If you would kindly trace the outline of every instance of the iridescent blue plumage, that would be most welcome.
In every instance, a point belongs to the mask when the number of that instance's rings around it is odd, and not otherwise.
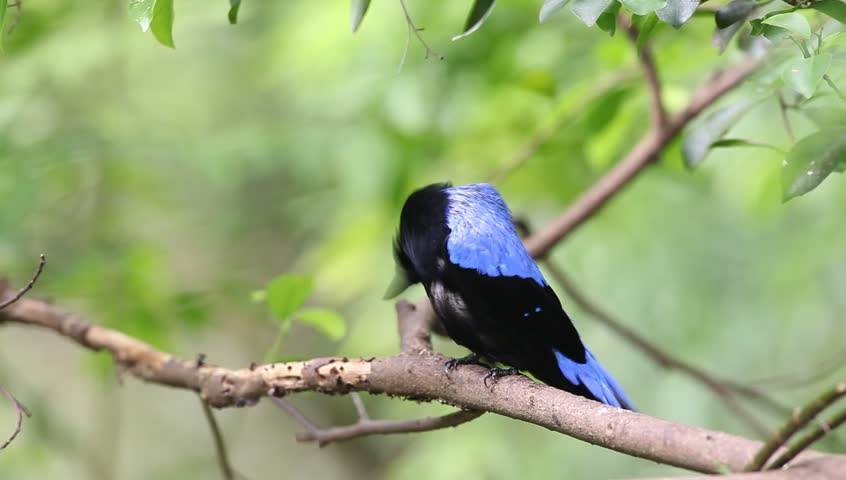
[[[451,262],[462,267],[472,269],[489,276],[515,276],[532,279],[542,286],[548,285],[537,265],[523,246],[513,225],[510,211],[497,190],[489,184],[471,184],[461,186],[449,187],[444,190],[448,198],[446,214],[446,221],[451,233],[447,240],[447,249]]]
[[[455,186],[435,183],[410,195],[403,208],[395,252],[399,268],[398,278],[388,291],[391,297],[413,283],[422,282],[450,338],[481,356],[528,372],[547,384],[618,407],[632,409],[631,404],[617,383],[582,343],[578,333],[536,264],[524,247],[513,225],[509,209],[495,188],[486,184]]]

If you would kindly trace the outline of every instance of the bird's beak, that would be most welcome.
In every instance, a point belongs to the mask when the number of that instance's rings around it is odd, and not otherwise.
[[[402,268],[398,266],[394,277],[382,298],[386,300],[396,297],[408,288],[411,284],[406,273]]]

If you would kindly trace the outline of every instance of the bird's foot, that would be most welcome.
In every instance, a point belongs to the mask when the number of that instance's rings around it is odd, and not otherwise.
[[[462,358],[448,360],[444,365],[444,372],[448,379],[449,377],[449,372],[456,368],[460,365],[475,364],[481,364],[479,354],[472,353]]]
[[[520,374],[519,369],[512,367],[508,368],[494,368],[490,369],[484,378],[483,382],[485,386],[492,389],[496,382],[498,378],[508,376]],[[490,386],[487,384],[490,380]]]

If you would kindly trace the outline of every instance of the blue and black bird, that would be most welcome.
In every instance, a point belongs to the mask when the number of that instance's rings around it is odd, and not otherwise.
[[[614,406],[633,410],[633,406],[617,383],[582,342],[578,333],[557,297],[517,235],[509,209],[498,191],[488,183],[453,186],[446,183],[429,185],[411,194],[403,206],[398,234],[395,241],[395,254],[398,265],[397,276],[386,294],[386,298],[396,296],[412,284],[422,283],[450,338],[474,353],[463,358],[447,362],[445,370],[484,359],[508,365],[508,369],[493,368],[486,379],[525,370],[548,385]]]

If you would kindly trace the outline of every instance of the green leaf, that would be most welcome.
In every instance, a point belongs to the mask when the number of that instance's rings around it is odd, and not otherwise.
[[[786,85],[807,98],[812,97],[824,75],[828,72],[832,62],[832,56],[828,53],[821,53],[812,57],[799,59],[789,65],[781,75]]]
[[[803,107],[801,112],[820,128],[825,128],[831,126],[846,126],[846,106],[841,102],[828,102],[823,106],[811,106]]]
[[[728,139],[721,139],[711,145],[711,149],[720,148],[742,147],[761,148],[772,150],[783,154],[787,153],[776,146],[764,143],[760,143],[742,139],[730,138]]]
[[[846,45],[846,32],[838,32],[828,36],[824,38],[822,43],[821,50],[826,50]]]
[[[295,316],[298,321],[311,326],[321,331],[333,341],[341,340],[346,333],[346,324],[342,316],[338,313],[332,310],[317,308],[309,308],[298,311]]]
[[[241,4],[241,0],[230,0],[230,8],[228,14],[228,19],[230,24],[237,24],[239,10]]]
[[[700,3],[700,0],[668,0],[666,6],[656,11],[658,18],[662,21],[669,24],[678,29],[694,14]]]
[[[788,9],[773,11],[766,14],[762,17],[757,19],[750,20],[750,24],[752,28],[750,34],[754,36],[762,35],[767,28],[769,26],[763,23],[763,22],[771,17],[788,13],[795,12],[799,7],[793,7]]]
[[[783,200],[786,201],[809,192],[815,188],[832,172],[846,161],[846,128],[833,128],[819,131],[799,141],[788,154],[782,169],[782,182]]]
[[[156,0],[152,21],[150,27],[155,38],[162,44],[171,48],[175,48],[172,34],[174,10],[173,9],[173,0]]]
[[[639,52],[648,41],[654,31],[655,28],[658,23],[658,18],[655,12],[651,12],[638,24],[638,36],[636,42],[636,47]]]
[[[574,0],[572,3],[570,8],[574,15],[582,21],[586,26],[591,27],[596,24],[599,18],[616,0]]]
[[[810,7],[828,15],[841,23],[846,24],[846,3],[840,0],[821,0],[811,3]]]
[[[265,289],[260,289],[250,292],[250,301],[253,303],[265,303],[266,301],[267,294]]]
[[[370,4],[370,0],[352,0],[351,4],[350,21],[350,27],[352,32],[355,33],[359,27],[368,9]]]
[[[142,32],[146,32],[149,30],[153,17],[156,0],[130,0],[129,5],[129,14],[131,19],[140,25]]]
[[[539,15],[539,22],[543,23],[554,13],[566,6],[570,0],[545,0],[540,10]]]
[[[723,29],[736,23],[744,21],[747,17],[750,14],[758,7],[758,3],[754,0],[733,0],[732,2],[718,9],[715,15],[715,21],[718,28]]]
[[[617,17],[621,4],[616,1],[612,3],[611,7],[601,14],[596,23],[597,27],[608,34],[613,37],[616,31]]]
[[[742,101],[717,110],[708,115],[685,133],[682,146],[682,154],[687,168],[693,168],[699,165],[705,158],[712,147],[744,114],[748,112],[755,103],[751,101]]]
[[[636,15],[646,15],[655,11],[656,10],[665,6],[668,0],[619,0],[625,8]]]
[[[541,69],[530,69],[525,72],[523,76],[516,81],[517,85],[528,90],[547,97],[554,97],[556,92],[556,87],[555,78],[549,70]]]
[[[722,54],[728,46],[731,41],[742,26],[744,22],[738,22],[725,28],[716,29],[712,37],[712,45],[717,48],[720,54]]]
[[[268,306],[271,312],[278,320],[283,321],[288,320],[291,315],[305,302],[311,292],[313,285],[313,281],[310,276],[297,274],[284,274],[275,278],[268,283],[266,290],[266,297]]]
[[[4,23],[8,7],[8,3],[7,0],[0,0],[0,49],[2,49],[3,41],[5,33]]]
[[[495,5],[495,0],[474,0],[474,2],[466,20],[464,30],[462,34],[453,37],[452,40],[455,41],[470,35],[479,29],[492,12]]]
[[[811,28],[806,18],[798,13],[793,12],[787,13],[778,14],[762,20],[763,24],[779,27],[787,30],[797,35],[803,39],[810,39],[811,33]]]
[[[201,293],[188,291],[179,293],[172,298],[171,301],[177,315],[185,324],[195,327],[201,327],[208,323],[209,317],[209,310],[207,301]]]

